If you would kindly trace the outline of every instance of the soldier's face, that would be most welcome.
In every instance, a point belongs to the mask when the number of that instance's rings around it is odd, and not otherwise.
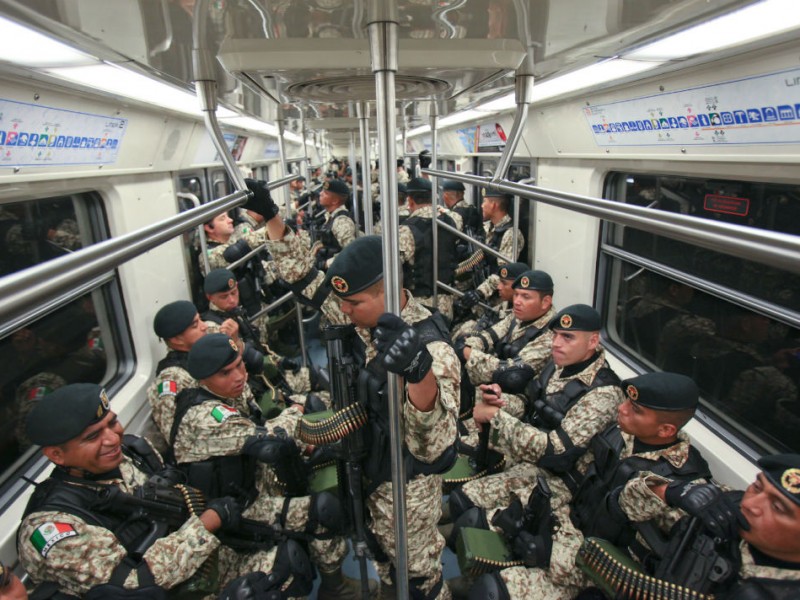
[[[548,295],[543,295],[539,292],[534,290],[517,289],[513,291],[513,312],[515,317],[520,321],[530,321],[538,319],[548,311],[552,303],[552,297]]]
[[[385,312],[384,303],[384,294],[382,290],[376,293],[368,289],[368,290],[342,298],[341,305],[342,312],[349,318],[354,325],[358,327],[371,328],[377,326],[378,318]]]
[[[575,331],[563,330],[555,329],[552,344],[552,354],[554,362],[557,366],[562,367],[578,363],[589,359],[594,353],[599,343],[599,333],[595,332]]]
[[[746,490],[741,503],[741,511],[751,527],[749,531],[740,530],[741,538],[771,557],[792,562],[800,562],[800,507],[789,499],[774,486],[763,474],[759,473],[756,479]]]
[[[494,202],[489,198],[484,198],[481,205],[482,213],[483,220],[485,221],[490,219],[494,209]]]
[[[442,194],[443,200],[447,207],[452,207],[458,200],[456,192],[449,190],[444,190]]]
[[[212,231],[218,235],[231,235],[234,230],[233,220],[229,217],[227,213],[222,213],[214,218],[212,221]]]
[[[51,446],[44,449],[45,454],[52,461],[60,466],[81,469],[93,474],[105,473],[118,467],[122,461],[121,443],[124,430],[115,413],[110,410],[101,421],[88,427],[77,437],[60,446]]]
[[[660,435],[663,428],[656,411],[626,399],[618,408],[618,424],[621,430],[626,433],[632,435],[645,443],[659,443]]]
[[[500,279],[498,283],[498,294],[501,300],[506,301],[511,301],[514,296],[514,291],[512,287],[513,283],[513,280]]]
[[[320,205],[326,209],[334,205],[335,199],[334,194],[324,189],[320,194],[319,201]]]
[[[196,314],[192,322],[187,329],[173,339],[175,341],[189,349],[193,346],[196,341],[206,335],[208,327],[206,323]]]
[[[215,394],[224,398],[236,398],[242,394],[248,377],[242,358],[239,355],[236,360],[229,364],[213,375],[201,381],[204,385]]]
[[[210,302],[211,302],[225,312],[231,311],[239,306],[239,296],[238,285],[230,290],[207,295]]]

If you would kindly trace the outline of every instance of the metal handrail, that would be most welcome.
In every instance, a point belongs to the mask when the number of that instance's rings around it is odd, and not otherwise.
[[[247,191],[237,191],[232,194],[121,236],[100,242],[44,263],[4,277],[0,281],[0,323],[16,319],[31,311],[31,307],[35,307],[48,302],[76,287],[82,286],[88,282],[155,247],[207,221],[215,215],[244,204],[251,194]]]
[[[503,181],[494,183],[490,178],[429,169],[423,172],[453,179],[481,187],[489,187],[554,206],[639,229],[716,251],[722,251],[735,256],[794,273],[800,273],[800,237],[787,234],[708,220],[607,200]]]

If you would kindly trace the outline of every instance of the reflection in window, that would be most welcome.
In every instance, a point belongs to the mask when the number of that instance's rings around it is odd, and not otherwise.
[[[606,246],[604,263],[610,284],[606,287],[607,330],[612,340],[625,348],[630,354],[653,369],[678,372],[691,376],[701,389],[705,413],[762,451],[800,451],[800,397],[800,332],[793,312],[800,303],[800,280],[792,274],[627,227],[608,225],[605,231]],[[775,185],[632,176],[615,178],[616,191],[630,202],[707,218],[724,218],[708,212],[708,207],[743,211],[747,198],[748,217],[738,217],[742,224],[786,232],[797,225],[775,217],[789,210],[778,198],[788,198],[795,190]],[[787,315],[784,323],[737,304],[735,298],[746,294],[764,301],[774,314]],[[700,279],[694,287],[644,268],[648,262],[674,268]],[[615,246],[643,258],[643,264],[633,264],[612,255]],[[731,202],[707,197],[711,193],[735,199]],[[731,296],[726,300],[706,292],[714,290]]]
[[[3,204],[0,208],[0,276],[12,273],[80,249],[83,245],[84,241],[79,230],[78,219],[72,198],[68,196],[44,199],[34,202],[24,202]]]

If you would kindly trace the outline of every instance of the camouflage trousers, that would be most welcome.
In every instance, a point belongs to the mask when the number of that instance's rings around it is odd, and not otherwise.
[[[262,476],[257,484],[259,488],[259,493],[252,505],[241,516],[265,523],[281,523],[288,531],[305,532],[308,525],[308,515],[311,504],[311,496],[301,496],[294,498],[286,498],[275,493],[274,482],[270,476]],[[343,537],[334,537],[330,539],[315,539],[310,541],[308,545],[308,553],[313,563],[323,571],[333,571],[341,565],[347,552],[347,545]],[[310,533],[319,534],[326,534],[325,527],[318,526]],[[287,502],[286,511],[284,516],[284,506]]]
[[[454,313],[454,297],[449,294],[441,293],[437,295],[437,308],[441,314],[449,320],[452,320]],[[426,307],[432,307],[434,306],[432,297],[415,297],[418,302]]]
[[[440,475],[417,476],[406,485],[406,503],[408,570],[409,579],[421,578],[425,580],[421,587],[423,591],[429,592],[442,576],[441,557],[445,542],[437,527],[441,514],[442,480]],[[381,548],[393,563],[395,556],[395,516],[392,495],[392,484],[387,482],[382,484],[367,499],[366,503],[371,518],[370,529],[375,536]],[[390,569],[391,563],[377,563],[376,569],[382,581],[391,584]],[[445,600],[452,597],[446,585],[442,585],[436,600]]]

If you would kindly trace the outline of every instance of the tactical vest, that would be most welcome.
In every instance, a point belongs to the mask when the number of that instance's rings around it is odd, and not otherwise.
[[[364,430],[364,446],[370,450],[364,460],[363,467],[364,476],[371,482],[367,491],[368,495],[382,483],[391,480],[391,456],[387,372],[376,358],[360,369],[358,379],[358,397],[366,400],[368,422]],[[442,474],[451,468],[457,456],[454,441],[433,464],[420,462],[412,455],[404,444],[403,453],[406,469],[406,476],[408,480],[419,474]],[[435,312],[430,318],[412,324],[424,345],[438,340],[449,344],[449,335],[440,313]]]
[[[178,367],[184,370],[187,370],[188,362],[188,352],[174,350],[170,350],[166,356],[157,364],[156,371],[156,376],[168,368],[173,367]]]
[[[28,502],[23,515],[23,521],[28,515],[38,512],[63,512],[81,519],[89,525],[103,528],[111,532],[127,551],[128,557],[111,573],[111,583],[121,588],[122,584],[132,570],[136,570],[142,589],[125,591],[125,597],[136,598],[150,598],[158,600],[167,598],[167,593],[162,588],[155,586],[153,576],[142,556],[156,540],[168,535],[177,529],[164,520],[148,515],[144,509],[138,508],[135,514],[124,515],[102,490],[117,486],[96,483],[93,487],[86,487],[86,480],[72,476],[62,469],[56,469],[49,479],[38,485]],[[142,439],[127,434],[123,439],[122,452],[148,475],[158,475],[164,466],[150,446]]]
[[[433,295],[433,246],[432,219],[416,216],[411,216],[403,223],[409,227],[414,238],[415,247],[414,256],[414,266],[404,262],[403,268],[404,274],[404,285],[413,291],[416,296],[423,297],[429,297]],[[438,235],[438,279],[447,284],[452,284],[455,267],[457,263],[456,248],[456,236],[450,232],[439,228]],[[447,215],[440,215],[439,220],[455,228],[453,220]]]
[[[503,236],[512,226],[514,224],[510,221],[495,228],[486,240],[487,245],[494,249],[499,251]],[[489,274],[496,274],[498,270],[498,258],[487,253],[484,256],[485,263],[489,270]],[[514,259],[517,257],[508,257]]]
[[[581,484],[573,495],[571,517],[576,527],[582,531],[586,537],[599,537],[626,548],[634,538],[636,531],[632,524],[620,522],[609,510],[606,495],[619,488],[638,473],[647,471],[671,480],[692,480],[711,477],[710,469],[705,460],[694,447],[690,447],[687,461],[679,468],[662,457],[655,460],[635,455],[620,459],[625,444],[620,430],[616,423],[592,439],[591,446],[594,456],[594,461],[582,477],[575,472],[574,477]]]
[[[223,496],[233,496],[243,504],[248,505],[258,493],[255,486],[256,459],[245,455],[234,455],[212,457],[202,461],[180,464],[188,479],[188,484],[198,489],[208,498],[215,498]],[[170,447],[174,447],[180,425],[189,410],[206,402],[221,402],[220,398],[202,388],[194,388],[181,391],[176,398],[176,409],[169,440]]]
[[[351,214],[349,210],[346,210],[338,212],[325,222],[320,229],[319,239],[323,244],[326,251],[326,257],[329,258],[341,252],[342,248],[332,231],[334,223],[340,217],[347,217],[352,219]]]
[[[532,325],[525,330],[522,336],[513,341],[509,341],[516,327],[521,324],[514,320],[510,328],[500,341],[495,346],[495,353],[498,358],[503,359],[509,359],[516,358],[524,347],[535,340],[545,332],[546,328],[538,328]]]

